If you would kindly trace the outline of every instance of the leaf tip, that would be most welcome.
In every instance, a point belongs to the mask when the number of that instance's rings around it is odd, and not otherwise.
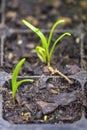
[[[24,58],[21,60],[25,62],[26,60],[26,58]]]
[[[71,36],[71,33],[67,32],[66,31],[65,35]]]
[[[71,36],[71,33],[68,33],[68,36]]]
[[[22,19],[22,23],[25,24],[28,22],[24,19]]]

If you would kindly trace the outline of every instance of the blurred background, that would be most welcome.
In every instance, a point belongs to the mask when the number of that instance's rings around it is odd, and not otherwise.
[[[33,25],[38,26],[45,29],[50,28],[55,21],[62,18],[66,20],[67,27],[71,29],[77,27],[79,23],[80,24],[83,23],[85,27],[86,31],[87,29],[87,0],[6,0],[5,6],[5,12],[6,22],[8,26],[13,27],[21,27],[21,21],[20,19],[24,18],[30,21]]]
[[[65,23],[57,27],[57,33],[59,30],[61,34],[62,33],[68,30],[68,31],[72,33],[72,37],[62,40],[62,44],[61,45],[61,41],[56,48],[56,52],[55,53],[57,57],[59,63],[58,68],[61,68],[61,64],[65,59],[65,63],[63,63],[64,67],[67,64],[78,64],[79,67],[86,68],[87,70],[87,0],[0,0],[0,61],[0,66],[6,65],[9,68],[13,68],[13,67],[22,57],[26,57],[33,56],[35,53],[34,49],[35,49],[36,44],[41,44],[39,38],[27,28],[26,27],[21,21],[22,19],[26,19],[27,20],[35,26],[38,27],[43,30],[43,32],[47,35],[54,22],[60,19],[64,19]],[[53,42],[59,35],[61,35],[56,33],[54,37]],[[19,52],[19,48],[20,50],[20,55]]]

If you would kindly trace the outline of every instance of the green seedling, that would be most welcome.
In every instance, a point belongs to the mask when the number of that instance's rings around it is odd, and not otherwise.
[[[12,97],[13,101],[14,101],[17,90],[20,85],[25,82],[33,82],[35,80],[31,79],[25,79],[18,81],[17,80],[19,71],[21,67],[25,61],[25,58],[24,58],[20,61],[19,62],[16,66],[13,72],[12,79],[12,83],[11,81],[12,85]]]
[[[64,20],[59,20],[56,22],[54,24],[51,29],[48,39],[47,40],[45,36],[40,30],[40,29],[35,27],[27,21],[26,20],[22,20],[23,23],[29,28],[33,31],[39,36],[41,40],[42,46],[36,46],[36,50],[35,48],[37,54],[41,61],[45,63],[49,66],[50,66],[51,58],[55,48],[58,42],[65,36],[70,36],[72,35],[68,32],[63,33],[63,34],[56,39],[53,44],[51,48],[50,46],[53,34],[54,31],[56,27],[60,24],[64,22]]]

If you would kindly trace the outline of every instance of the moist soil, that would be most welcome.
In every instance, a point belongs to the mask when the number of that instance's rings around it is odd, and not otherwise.
[[[85,66],[84,67],[87,72],[87,34],[84,39],[84,53],[85,55],[83,61]]]
[[[22,68],[19,75],[40,75],[38,76],[47,75],[51,75],[47,68],[45,64],[41,63],[35,53],[35,49],[36,45],[41,45],[40,41],[34,33],[22,33],[26,28],[21,21],[23,19],[29,20],[33,25],[38,27],[42,29],[50,29],[55,21],[62,18],[67,22],[58,29],[76,29],[81,23],[87,24],[86,19],[87,21],[86,14],[87,10],[85,2],[87,3],[85,0],[76,1],[72,0],[61,1],[59,0],[49,0],[49,2],[44,2],[44,0],[38,0],[38,2],[35,0],[32,1],[30,0],[21,1],[23,0],[7,0],[6,8],[5,13],[5,23],[8,28],[12,28],[12,32],[8,34],[5,40],[4,49],[4,67],[3,67],[5,71],[11,74],[13,72],[14,68],[18,61],[24,57],[26,58],[26,62]],[[50,78],[44,77],[46,78],[34,79],[34,83],[30,83],[22,84],[18,89],[14,103],[12,99],[11,85],[11,81],[9,81],[4,84],[5,90],[3,90],[3,118],[9,122],[13,124],[20,124],[41,123],[52,123],[57,124],[68,123],[72,123],[81,119],[82,115],[82,111],[84,99],[81,89],[81,85],[75,80],[72,85],[68,84],[64,79],[60,78]],[[51,60],[51,65],[55,68],[59,69],[63,73],[67,75],[71,74],[75,74],[81,70],[80,61],[80,38],[75,36],[71,36],[73,37],[64,38],[56,47],[55,51]],[[52,42],[53,43],[54,41],[60,34],[55,33]],[[86,59],[84,59],[85,69],[86,67]],[[87,38],[85,38],[85,49],[86,45]],[[20,31],[14,29],[22,29]],[[17,32],[14,35],[13,32]],[[84,52],[86,53],[86,48]],[[87,30],[86,25],[85,28]]]
[[[23,58],[26,58],[26,61],[22,68],[20,72],[20,75],[24,74],[25,75],[50,75],[50,74],[47,68],[47,65],[43,63],[42,64],[40,60],[37,56],[35,51],[35,47],[38,45],[41,45],[41,41],[40,40],[35,34],[31,33],[29,34],[24,34],[26,35],[18,34],[12,35],[12,36],[6,39],[5,44],[5,50],[4,55],[5,53],[4,62],[4,68],[8,73],[12,73],[14,68],[19,61]],[[74,37],[72,34],[72,37],[66,37],[64,38],[57,44],[52,57],[51,60],[51,65],[54,69],[56,68],[62,72],[62,73],[67,74],[74,74],[80,71],[80,38],[78,37]],[[51,41],[51,46],[55,40],[60,34],[54,33],[52,43]],[[47,36],[49,35],[47,34],[46,34]],[[33,39],[31,38],[34,37]]]
[[[24,34],[24,29],[26,29],[25,24],[24,26],[20,19],[25,19],[27,20],[35,26],[40,28],[41,29],[49,29],[52,27],[53,23],[59,19],[65,19],[66,21],[65,25],[59,26],[59,29],[65,29],[72,28],[74,29],[78,27],[82,22],[82,6],[81,2],[69,0],[63,1],[63,2],[59,0],[52,0],[46,1],[42,0],[38,0],[38,2],[34,0],[33,1],[29,0],[22,1],[20,0],[17,1],[13,0],[11,1],[7,0],[5,16],[6,21],[5,22],[8,27],[13,29],[13,32],[15,32],[15,28],[17,29],[16,32],[16,34],[12,34],[10,33],[11,36],[8,37],[5,42],[5,57],[4,61],[5,61],[4,65],[4,69],[8,72],[12,73],[13,70],[15,66],[21,58],[25,57],[27,60],[27,62],[23,69],[24,74],[35,75],[49,74],[46,69],[44,69],[46,65],[42,64],[38,59],[35,54],[35,50],[36,45],[40,45],[41,44],[40,41],[34,33]],[[74,38],[67,38],[66,40],[62,40],[62,44],[60,41],[59,47],[58,45],[56,48],[55,56],[52,57],[51,65],[60,70],[61,72],[65,73],[69,73],[71,72],[67,72],[67,67],[65,66],[74,65],[80,68],[80,47],[79,49],[80,38],[76,37]],[[54,36],[53,41],[59,36],[59,34],[55,34],[56,36],[56,38]],[[17,32],[18,29],[22,29],[21,30]],[[20,34],[19,32],[20,32],[22,33]],[[47,36],[49,35],[47,34],[46,34]],[[31,10],[33,9],[34,11]]]
[[[85,7],[85,0],[83,2],[81,1],[65,0],[67,1],[53,0],[46,1],[42,0],[38,0],[38,2],[34,0],[33,1],[29,0],[22,1],[20,0],[13,0],[11,1],[7,0],[7,3],[5,9],[5,23],[7,27],[13,30],[8,34],[4,46],[5,50],[4,51],[5,56],[4,57],[4,70],[9,73],[13,73],[12,72],[16,64],[18,63],[21,58],[25,57],[27,62],[24,65],[23,70],[21,70],[20,75],[23,73],[25,75],[44,75],[42,74],[48,75],[50,74],[46,68],[46,64],[41,63],[38,59],[35,53],[35,48],[37,45],[41,45],[40,39],[33,33],[24,33],[24,29],[28,29],[23,24],[20,19],[25,19],[27,20],[35,26],[40,28],[41,29],[50,29],[55,21],[56,21],[61,18],[66,20],[65,24],[61,26],[59,26],[59,30],[66,29],[72,29],[72,28],[77,30],[78,26],[84,22],[85,24],[85,18],[86,16],[83,17],[83,10],[85,13],[86,8]],[[72,37],[62,40],[57,46],[54,54],[51,61],[51,65],[55,68],[66,74],[72,74],[78,72],[80,69],[80,38],[75,36],[72,36]],[[55,33],[51,45],[55,40],[60,34]],[[72,64],[74,67],[74,71],[76,72],[72,72]],[[45,32],[45,33],[48,38],[48,33]],[[86,59],[83,60],[86,62]],[[16,32],[15,33],[15,34],[12,33]],[[34,11],[31,10],[33,9]],[[80,30],[80,25],[79,28]],[[14,30],[17,29],[16,31]]]
[[[57,124],[68,123],[72,123],[81,119],[82,113],[83,96],[82,95],[81,88],[80,84],[76,81],[71,85],[67,83],[64,79],[58,78],[50,78],[44,77],[46,78],[40,78],[35,79],[33,83],[29,83],[23,84],[20,86],[18,90],[14,101],[12,100],[11,83],[10,81],[5,83],[4,87],[7,89],[3,90],[3,118],[11,123],[17,124],[40,123],[52,123]]]
[[[71,0],[62,1],[60,0],[50,0],[46,1],[42,0],[38,0],[38,2],[35,0],[27,0],[23,1],[19,0],[11,0],[13,1],[7,0],[6,9],[5,18],[6,16],[6,23],[8,26],[9,27],[22,29],[25,28],[22,23],[20,19],[26,19],[30,21],[33,25],[38,26],[43,29],[49,29],[52,25],[53,23],[59,19],[63,19],[62,18],[66,20],[66,25],[65,23],[64,28],[68,27],[69,28],[76,28],[78,25],[79,24],[83,22],[85,23],[86,21],[86,15],[83,14],[86,13],[86,7],[85,9],[86,0],[75,1]]]

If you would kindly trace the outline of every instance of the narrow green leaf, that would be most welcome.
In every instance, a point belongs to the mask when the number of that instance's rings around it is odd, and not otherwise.
[[[12,93],[14,96],[14,93],[17,88],[16,89],[17,82],[18,81],[16,81],[18,76],[19,70],[24,62],[25,62],[25,58],[23,58],[16,66],[13,72],[12,79]]]
[[[27,82],[33,82],[35,80],[31,79],[23,79],[25,80],[18,81],[16,87],[15,92],[14,90],[14,95],[15,95],[18,88],[22,83]]]
[[[51,59],[51,57],[55,48],[56,45],[65,35],[70,36],[72,35],[68,32],[67,32],[63,34],[58,38],[57,39],[54,43],[50,51],[50,54],[49,59]]]
[[[37,28],[25,20],[23,18],[22,22],[29,28],[33,31],[40,37],[42,44],[42,45],[46,50],[47,46],[47,41],[44,35],[40,30],[41,29]]]
[[[27,82],[33,82],[35,80],[31,79],[24,79],[18,82],[17,83],[17,84],[19,87],[22,83]],[[18,88],[17,87],[17,89],[18,89]]]
[[[23,58],[16,66],[13,72],[12,79],[11,84],[12,82],[12,98],[14,103],[14,100],[16,93],[17,90],[20,85],[25,82],[33,82],[35,80],[31,79],[24,79],[20,81],[17,82],[17,79],[19,71],[21,67],[25,61],[25,58]]]
[[[41,61],[46,63],[46,56],[45,49],[39,46],[37,46],[36,49],[35,49],[37,54]]]
[[[42,43],[42,47],[38,46],[37,46],[35,50],[36,50],[36,54],[37,54],[41,61],[47,63],[48,66],[50,66],[51,57],[55,48],[56,44],[66,35],[70,36],[71,34],[67,32],[63,34],[58,38],[56,40],[53,45],[51,49],[50,48],[50,44],[52,37],[54,31],[56,27],[60,24],[64,22],[64,20],[59,20],[56,22],[54,24],[51,29],[48,39],[48,42],[45,36],[40,30],[40,29],[35,27],[31,24],[25,20],[22,20],[23,23],[29,28],[37,34],[40,38]]]
[[[55,29],[58,25],[64,22],[64,20],[58,20],[58,21],[53,24],[55,25],[53,25],[48,38],[48,48],[51,42],[52,36]]]

